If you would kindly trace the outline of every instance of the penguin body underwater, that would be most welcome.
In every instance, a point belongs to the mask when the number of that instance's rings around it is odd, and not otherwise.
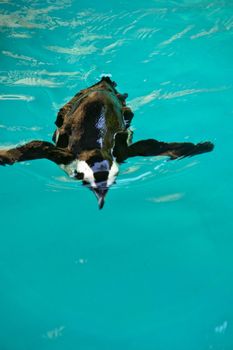
[[[46,158],[56,163],[73,179],[82,180],[84,186],[89,187],[97,197],[99,208],[103,207],[106,194],[110,186],[114,183],[119,172],[119,165],[131,157],[140,156],[167,156],[173,159],[190,156],[212,151],[215,146],[210,142],[206,142],[195,144],[189,142],[175,143],[168,143],[150,139],[139,141],[132,144],[132,132],[129,127],[134,115],[132,111],[126,104],[127,94],[120,94],[116,89],[117,84],[108,77],[103,77],[99,82],[79,92],[66,104],[59,111],[55,123],[57,127],[53,136],[54,144],[44,141],[33,141],[18,147],[6,150],[0,150],[0,165],[11,165],[16,162]]]

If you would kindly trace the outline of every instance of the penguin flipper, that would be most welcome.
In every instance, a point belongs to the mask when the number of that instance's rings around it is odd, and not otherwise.
[[[42,159],[44,158],[52,161],[58,164],[67,164],[73,160],[74,158],[73,154],[68,151],[61,148],[55,147],[52,143],[44,141],[32,141],[24,145],[14,148],[6,150],[0,150],[0,165],[11,165],[17,162],[32,160],[37,159]]]
[[[209,142],[206,142],[195,144],[189,142],[177,143],[168,143],[162,142],[152,139],[145,140],[139,141],[129,146],[127,150],[127,158],[131,157],[140,156],[167,156],[171,158],[169,159],[174,159],[193,156],[199,154],[212,151],[214,147],[213,143]]]

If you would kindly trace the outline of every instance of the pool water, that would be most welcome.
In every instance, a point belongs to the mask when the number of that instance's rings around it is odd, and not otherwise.
[[[118,84],[119,91],[129,93],[128,102],[135,112],[133,122],[134,140],[153,138],[163,141],[197,142],[209,140],[215,143],[214,152],[171,162],[162,157],[135,158],[122,165],[117,183],[108,193],[104,209],[99,211],[93,194],[78,183],[70,180],[60,168],[46,160],[31,161],[0,168],[1,223],[0,250],[0,350],[7,350],[177,350],[233,350],[233,232],[232,205],[233,67],[233,2],[229,0],[185,0],[107,1],[73,0],[21,1],[1,0],[0,39],[0,147],[8,147],[35,139],[51,140],[57,110],[79,90],[97,82],[102,74],[110,74]]]

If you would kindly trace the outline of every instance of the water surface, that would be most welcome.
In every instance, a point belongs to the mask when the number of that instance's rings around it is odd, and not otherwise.
[[[77,183],[71,182],[56,165],[44,159],[0,168],[1,223],[0,248],[0,348],[4,350],[101,350],[105,349],[150,350],[229,350],[233,348],[233,281],[232,168],[233,92],[232,86],[233,38],[233,2],[225,0],[113,1],[6,1],[1,1],[0,24],[0,146],[7,147],[35,139],[51,140],[57,110],[79,90],[96,82],[102,74],[111,74],[121,92],[129,92],[129,102],[135,112],[133,123],[135,139],[154,138],[164,141],[200,141],[211,140],[216,146],[214,152],[179,161],[168,162],[163,158],[132,159],[122,166],[117,185],[109,191],[104,209],[99,211],[93,194]]]

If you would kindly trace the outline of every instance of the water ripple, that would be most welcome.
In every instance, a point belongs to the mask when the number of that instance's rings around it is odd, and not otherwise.
[[[13,83],[15,85],[35,86],[44,86],[52,88],[57,87],[63,85],[62,83],[54,82],[56,81],[46,79],[29,77],[30,78],[26,78],[20,79],[18,80]]]
[[[59,53],[65,54],[78,56],[82,56],[89,55],[97,51],[97,48],[93,45],[84,46],[78,45],[71,48],[62,47],[58,46],[47,46],[46,48],[51,51],[53,51]]]
[[[164,41],[159,45],[163,46],[168,45],[175,41],[176,40],[180,39],[188,32],[193,29],[194,25],[189,25],[189,26],[180,32],[176,33],[177,34],[172,35],[172,37],[167,40]]]
[[[75,82],[75,88],[77,85],[77,80],[81,81],[85,81],[92,72],[94,68],[90,66],[90,70],[86,72],[81,71],[64,71],[60,70],[56,71],[40,70],[24,70],[4,71],[0,71],[0,83],[6,85],[16,86],[20,85],[27,86],[44,86],[48,88],[53,88],[65,85],[70,88],[72,82]],[[25,95],[11,94],[4,94],[2,99],[18,99],[31,100],[30,96],[26,98],[20,97]]]
[[[191,40],[195,39],[205,36],[210,35],[217,32],[219,30],[219,26],[218,25],[214,25],[211,29],[207,30],[204,30],[194,35],[193,35],[189,38],[193,39]]]
[[[65,328],[64,326],[60,326],[60,327],[47,331],[46,334],[43,335],[43,338],[46,338],[52,340],[50,339],[54,339],[62,336],[63,334],[63,332]]]
[[[111,52],[117,47],[122,46],[125,41],[126,40],[120,39],[107,46],[103,48],[102,53],[105,54],[110,51]]]
[[[10,100],[25,101],[29,102],[35,99],[33,98],[35,97],[26,95],[9,94],[3,94],[1,95],[0,96],[0,100]]]
[[[174,194],[170,194],[158,197],[152,198],[148,198],[148,201],[150,201],[154,203],[161,203],[172,202],[177,201],[184,197],[184,193],[172,193]]]
[[[17,32],[9,34],[9,37],[22,39],[26,39],[31,38],[31,35],[27,33],[15,33]]]
[[[138,97],[130,101],[129,100],[129,105],[135,110],[139,109],[140,107],[149,103],[157,99],[161,100],[178,98],[184,96],[202,93],[210,93],[222,91],[226,90],[231,88],[231,86],[221,86],[223,87],[213,88],[186,89],[182,90],[169,92],[165,92],[164,93],[162,89],[155,90],[148,94],[143,96]]]
[[[3,55],[19,60],[28,61],[34,65],[42,65],[46,64],[44,62],[40,62],[34,58],[27,56],[14,53],[10,51],[7,51],[3,50],[2,53]]]
[[[0,129],[4,129],[8,131],[18,132],[23,131],[38,131],[42,130],[42,128],[37,126],[28,127],[22,126],[12,126],[0,125]]]
[[[161,30],[160,28],[140,28],[137,32],[136,37],[137,39],[142,40],[149,39],[157,32]]]

